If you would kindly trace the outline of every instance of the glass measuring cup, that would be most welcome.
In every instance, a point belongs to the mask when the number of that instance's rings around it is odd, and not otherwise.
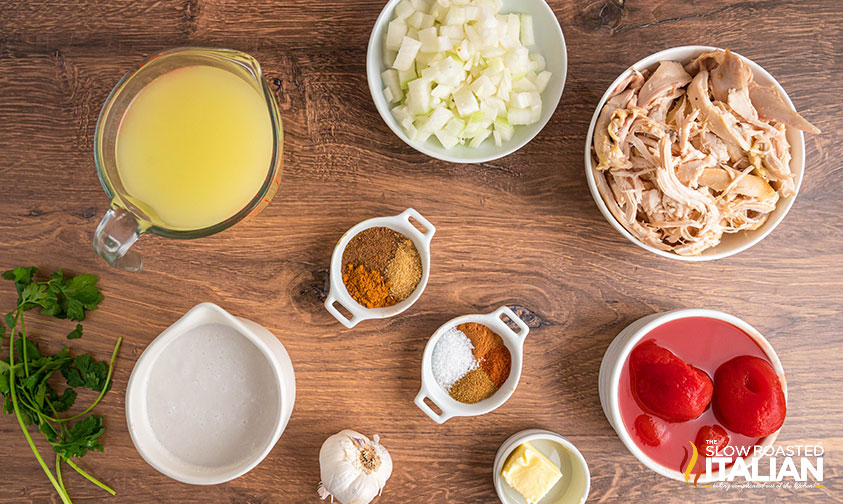
[[[111,265],[125,270],[140,271],[143,265],[141,256],[129,249],[141,235],[148,232],[169,238],[188,239],[204,237],[221,231],[261,211],[276,193],[281,179],[283,131],[277,105],[273,96],[263,79],[261,69],[257,61],[247,54],[235,50],[195,47],[187,47],[168,50],[151,57],[121,78],[105,101],[98,119],[94,141],[95,162],[99,178],[106,193],[111,200],[110,207],[96,229],[93,240],[93,249]],[[155,79],[171,71],[198,65],[224,70],[240,78],[264,98],[269,117],[269,123],[272,130],[272,147],[271,160],[266,169],[266,175],[258,191],[239,211],[219,222],[196,229],[170,226],[155,218],[144,202],[136,199],[127,190],[118,172],[117,151],[118,132],[125,113],[139,93]]]

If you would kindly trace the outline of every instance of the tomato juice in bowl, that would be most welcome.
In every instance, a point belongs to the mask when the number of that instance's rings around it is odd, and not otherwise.
[[[634,322],[620,333],[610,345],[601,364],[599,386],[602,406],[609,421],[626,447],[644,464],[658,473],[677,480],[685,480],[689,461],[696,459],[688,476],[691,481],[704,482],[715,481],[723,476],[715,462],[710,475],[706,476],[706,455],[712,452],[704,438],[718,440],[717,456],[742,457],[749,467],[757,461],[755,446],[768,447],[775,441],[786,410],[786,382],[780,361],[766,339],[746,322],[725,313],[709,310],[690,309],[654,314]],[[734,418],[750,408],[754,389],[768,385],[777,389],[778,410],[759,409],[757,422],[768,420],[763,428],[755,429]],[[647,381],[641,370],[663,368],[679,370],[689,376],[679,376],[650,391],[640,386]],[[670,395],[666,390],[679,390],[682,402],[698,396],[697,409],[669,415]],[[755,372],[748,372],[738,380],[727,370],[747,366],[767,370],[768,383],[757,382]],[[663,400],[653,402],[652,395],[666,394]],[[734,394],[735,390],[749,391],[747,395]]]

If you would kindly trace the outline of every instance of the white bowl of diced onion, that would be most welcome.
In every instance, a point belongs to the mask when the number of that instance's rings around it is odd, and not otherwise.
[[[550,119],[561,98],[567,71],[567,55],[564,37],[556,16],[544,0],[389,0],[377,19],[370,37],[367,55],[367,74],[370,91],[378,111],[391,130],[403,141],[420,152],[445,161],[464,163],[481,163],[505,156],[524,146],[538,134]]]

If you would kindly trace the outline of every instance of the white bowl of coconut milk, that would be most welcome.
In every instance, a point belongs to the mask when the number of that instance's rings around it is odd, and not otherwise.
[[[178,481],[200,485],[218,484],[239,477],[252,469],[263,460],[279,439],[290,417],[295,397],[295,382],[292,364],[284,347],[274,335],[256,323],[235,317],[213,303],[200,303],[164,331],[148,346],[136,363],[127,386],[126,411],[130,435],[140,455],[156,470]]]

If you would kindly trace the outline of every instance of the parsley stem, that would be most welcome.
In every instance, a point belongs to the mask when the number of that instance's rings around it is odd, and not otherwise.
[[[18,308],[18,315],[15,319],[19,318],[21,327],[22,350],[24,369],[26,378],[30,376],[28,365],[27,349],[24,320],[23,315],[23,310],[22,306]],[[14,337],[14,334],[11,335]]]
[[[85,415],[91,411],[101,400],[109,389],[114,368],[116,357],[122,342],[123,338],[119,337],[114,347],[110,362],[106,379],[102,389],[96,400],[84,411],[76,415],[66,418],[56,419],[55,421],[60,423],[70,421]]]
[[[56,457],[56,463],[55,463],[57,479],[61,487],[65,494],[67,494],[67,491],[64,485],[62,476],[61,471],[61,456],[57,452]]]
[[[58,493],[64,504],[72,504],[67,494],[58,483],[54,476],[47,466],[34,443],[22,419],[16,393],[15,374],[13,371],[10,375],[10,390],[13,407],[20,427],[32,451],[43,470]],[[10,365],[14,365],[14,336],[13,334],[10,343]]]
[[[116,492],[111,488],[88,474],[74,463],[71,459],[67,458],[64,460],[75,470],[84,477],[99,487],[106,491],[112,495],[116,495]]]

